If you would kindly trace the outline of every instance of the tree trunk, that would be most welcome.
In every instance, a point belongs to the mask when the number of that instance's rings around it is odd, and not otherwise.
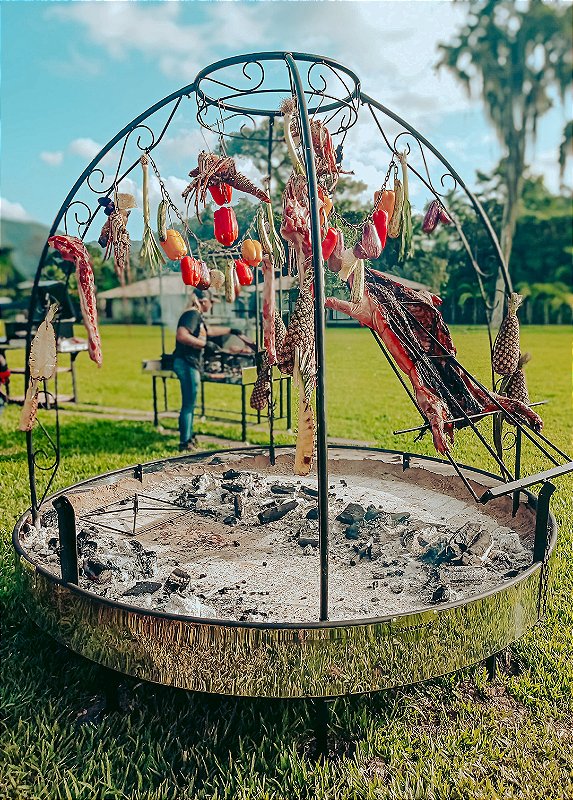
[[[500,244],[504,260],[509,272],[509,266],[513,243],[519,211],[519,206],[523,185],[524,158],[523,147],[519,142],[516,135],[512,147],[510,143],[508,157],[505,162],[505,175],[507,196],[504,206],[501,225]],[[503,317],[506,288],[501,268],[500,268],[497,276],[493,303],[491,323],[493,328],[500,328]]]

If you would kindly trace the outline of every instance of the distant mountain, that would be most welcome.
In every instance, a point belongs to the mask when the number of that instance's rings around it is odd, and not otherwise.
[[[35,222],[22,222],[4,219],[0,219],[0,247],[11,249],[12,262],[16,268],[27,280],[34,277],[42,250],[49,232],[49,227]]]

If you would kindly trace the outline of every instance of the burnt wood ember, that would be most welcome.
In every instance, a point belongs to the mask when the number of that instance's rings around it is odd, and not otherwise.
[[[105,563],[99,560],[90,558],[85,560],[83,564],[83,572],[90,580],[99,581],[101,575],[110,571],[110,563]]]
[[[178,567],[173,570],[165,582],[165,589],[170,592],[183,592],[188,586],[190,582],[190,574],[185,570]]]
[[[311,520],[317,520],[318,518],[318,507],[313,507],[308,511],[306,515],[306,519]]]
[[[235,515],[238,519],[241,519],[243,515],[243,510],[244,506],[243,504],[243,500],[240,494],[236,494],[233,499]]]
[[[230,481],[234,480],[239,477],[243,474],[241,472],[234,469],[230,469],[222,473],[222,478],[228,481]]]
[[[367,556],[369,557],[371,556],[373,544],[374,544],[373,537],[371,537],[366,541],[354,546],[354,549],[360,559]]]
[[[148,594],[153,594],[159,590],[162,586],[162,582],[152,581],[140,581],[122,593],[122,596],[128,596],[137,597]]]
[[[310,497],[314,498],[318,498],[319,494],[318,489],[304,485],[300,486],[300,491],[304,494]]]
[[[358,540],[360,537],[360,526],[355,523],[346,528],[345,533],[345,538],[351,540]]]
[[[240,493],[244,491],[246,487],[241,484],[231,483],[221,484],[221,488],[227,491],[234,493]]]
[[[266,509],[258,514],[258,518],[261,524],[265,524],[276,521],[284,517],[298,506],[298,502],[294,500],[285,502],[279,505],[274,505]]]
[[[354,523],[358,523],[363,520],[366,512],[362,506],[356,503],[349,503],[341,513],[335,518],[339,521],[345,524],[350,525]]]
[[[451,596],[450,589],[446,584],[440,584],[434,591],[431,599],[433,603],[449,602]]]
[[[380,509],[378,509],[372,504],[368,506],[364,516],[365,521],[371,521],[375,520],[384,515],[384,512]]]
[[[310,545],[312,547],[318,547],[319,541],[318,536],[313,536],[303,535],[299,537],[298,542],[299,545],[304,548]]]
[[[235,515],[229,515],[223,519],[223,523],[226,525],[230,526],[234,526],[238,524],[239,520],[238,519]]]
[[[282,494],[280,495],[293,494],[297,488],[293,485],[285,484],[275,484],[270,487],[273,494]]]

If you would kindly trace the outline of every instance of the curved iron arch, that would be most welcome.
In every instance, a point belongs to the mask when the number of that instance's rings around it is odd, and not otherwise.
[[[256,64],[265,74],[260,62],[283,61],[287,67],[290,78],[289,93],[296,96],[300,113],[302,145],[308,183],[316,303],[315,315],[317,369],[317,427],[319,490],[319,519],[321,566],[320,579],[321,591],[320,616],[323,621],[328,615],[328,492],[324,338],[324,280],[322,272],[318,190],[310,129],[310,115],[319,113],[336,115],[342,109],[350,110],[348,118],[342,117],[337,133],[343,133],[356,122],[355,104],[367,105],[392,154],[397,155],[397,140],[404,134],[412,135],[420,147],[428,178],[411,168],[436,197],[441,197],[432,184],[427,167],[423,145],[449,170],[442,178],[449,176],[466,194],[487,232],[502,271],[507,291],[511,291],[511,283],[498,241],[482,206],[450,164],[426,138],[399,116],[361,91],[359,79],[351,70],[330,59],[303,53],[273,51],[220,60],[200,71],[193,82],[160,100],[130,122],[105,145],[79,176],[60,207],[51,226],[49,236],[54,235],[70,208],[83,201],[74,200],[84,183],[95,195],[106,195],[138,165],[139,158],[120,174],[128,140],[140,128],[141,132],[136,143],[141,153],[149,153],[159,145],[184,97],[197,98],[198,106],[222,108],[232,113],[268,117],[271,121],[280,113],[273,109],[255,109],[229,102],[242,94],[255,94],[263,85],[260,78],[254,92],[241,92],[236,86],[225,84],[233,94],[218,99],[208,95],[200,84],[205,81],[218,82],[211,76],[225,67],[243,64],[243,74],[248,64]],[[326,92],[326,79],[322,90],[306,78],[311,88],[305,88],[298,63],[310,64],[309,71],[321,64],[337,75],[341,71],[351,83],[340,98]],[[60,463],[59,425],[55,441],[50,441],[55,457],[48,486],[39,503],[35,479],[36,469],[33,432],[27,433],[28,460],[32,508],[36,514],[45,497]],[[103,187],[104,172],[98,166],[104,158],[123,138],[123,145],[112,186]],[[31,344],[34,308],[40,278],[46,262],[48,246],[46,241],[39,262],[31,294],[26,357],[27,363]],[[405,129],[390,143],[376,118],[375,108]],[[174,104],[157,138],[144,122],[170,104]],[[76,217],[83,240],[99,210],[99,204],[93,212],[84,204],[90,213],[81,223]],[[456,226],[479,280],[480,269],[460,226]],[[101,187],[97,190],[90,182],[90,176],[100,176]],[[144,131],[151,135],[150,141],[142,146],[141,136]],[[29,369],[26,363],[26,386],[29,380]],[[319,98],[315,106],[313,98]]]

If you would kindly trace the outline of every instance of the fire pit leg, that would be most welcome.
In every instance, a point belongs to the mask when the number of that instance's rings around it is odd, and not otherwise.
[[[66,583],[78,584],[79,577],[76,532],[75,513],[73,507],[68,499],[64,496],[60,496],[53,501],[53,505],[56,510],[58,518],[58,523],[60,547],[60,556],[62,580]]]
[[[311,701],[313,710],[313,723],[316,746],[316,754],[317,760],[325,759],[328,755],[328,737],[330,717],[329,701],[323,698],[316,698]]]
[[[493,654],[484,660],[485,665],[487,673],[488,680],[492,681],[496,679],[498,665],[497,662],[497,654]]]

